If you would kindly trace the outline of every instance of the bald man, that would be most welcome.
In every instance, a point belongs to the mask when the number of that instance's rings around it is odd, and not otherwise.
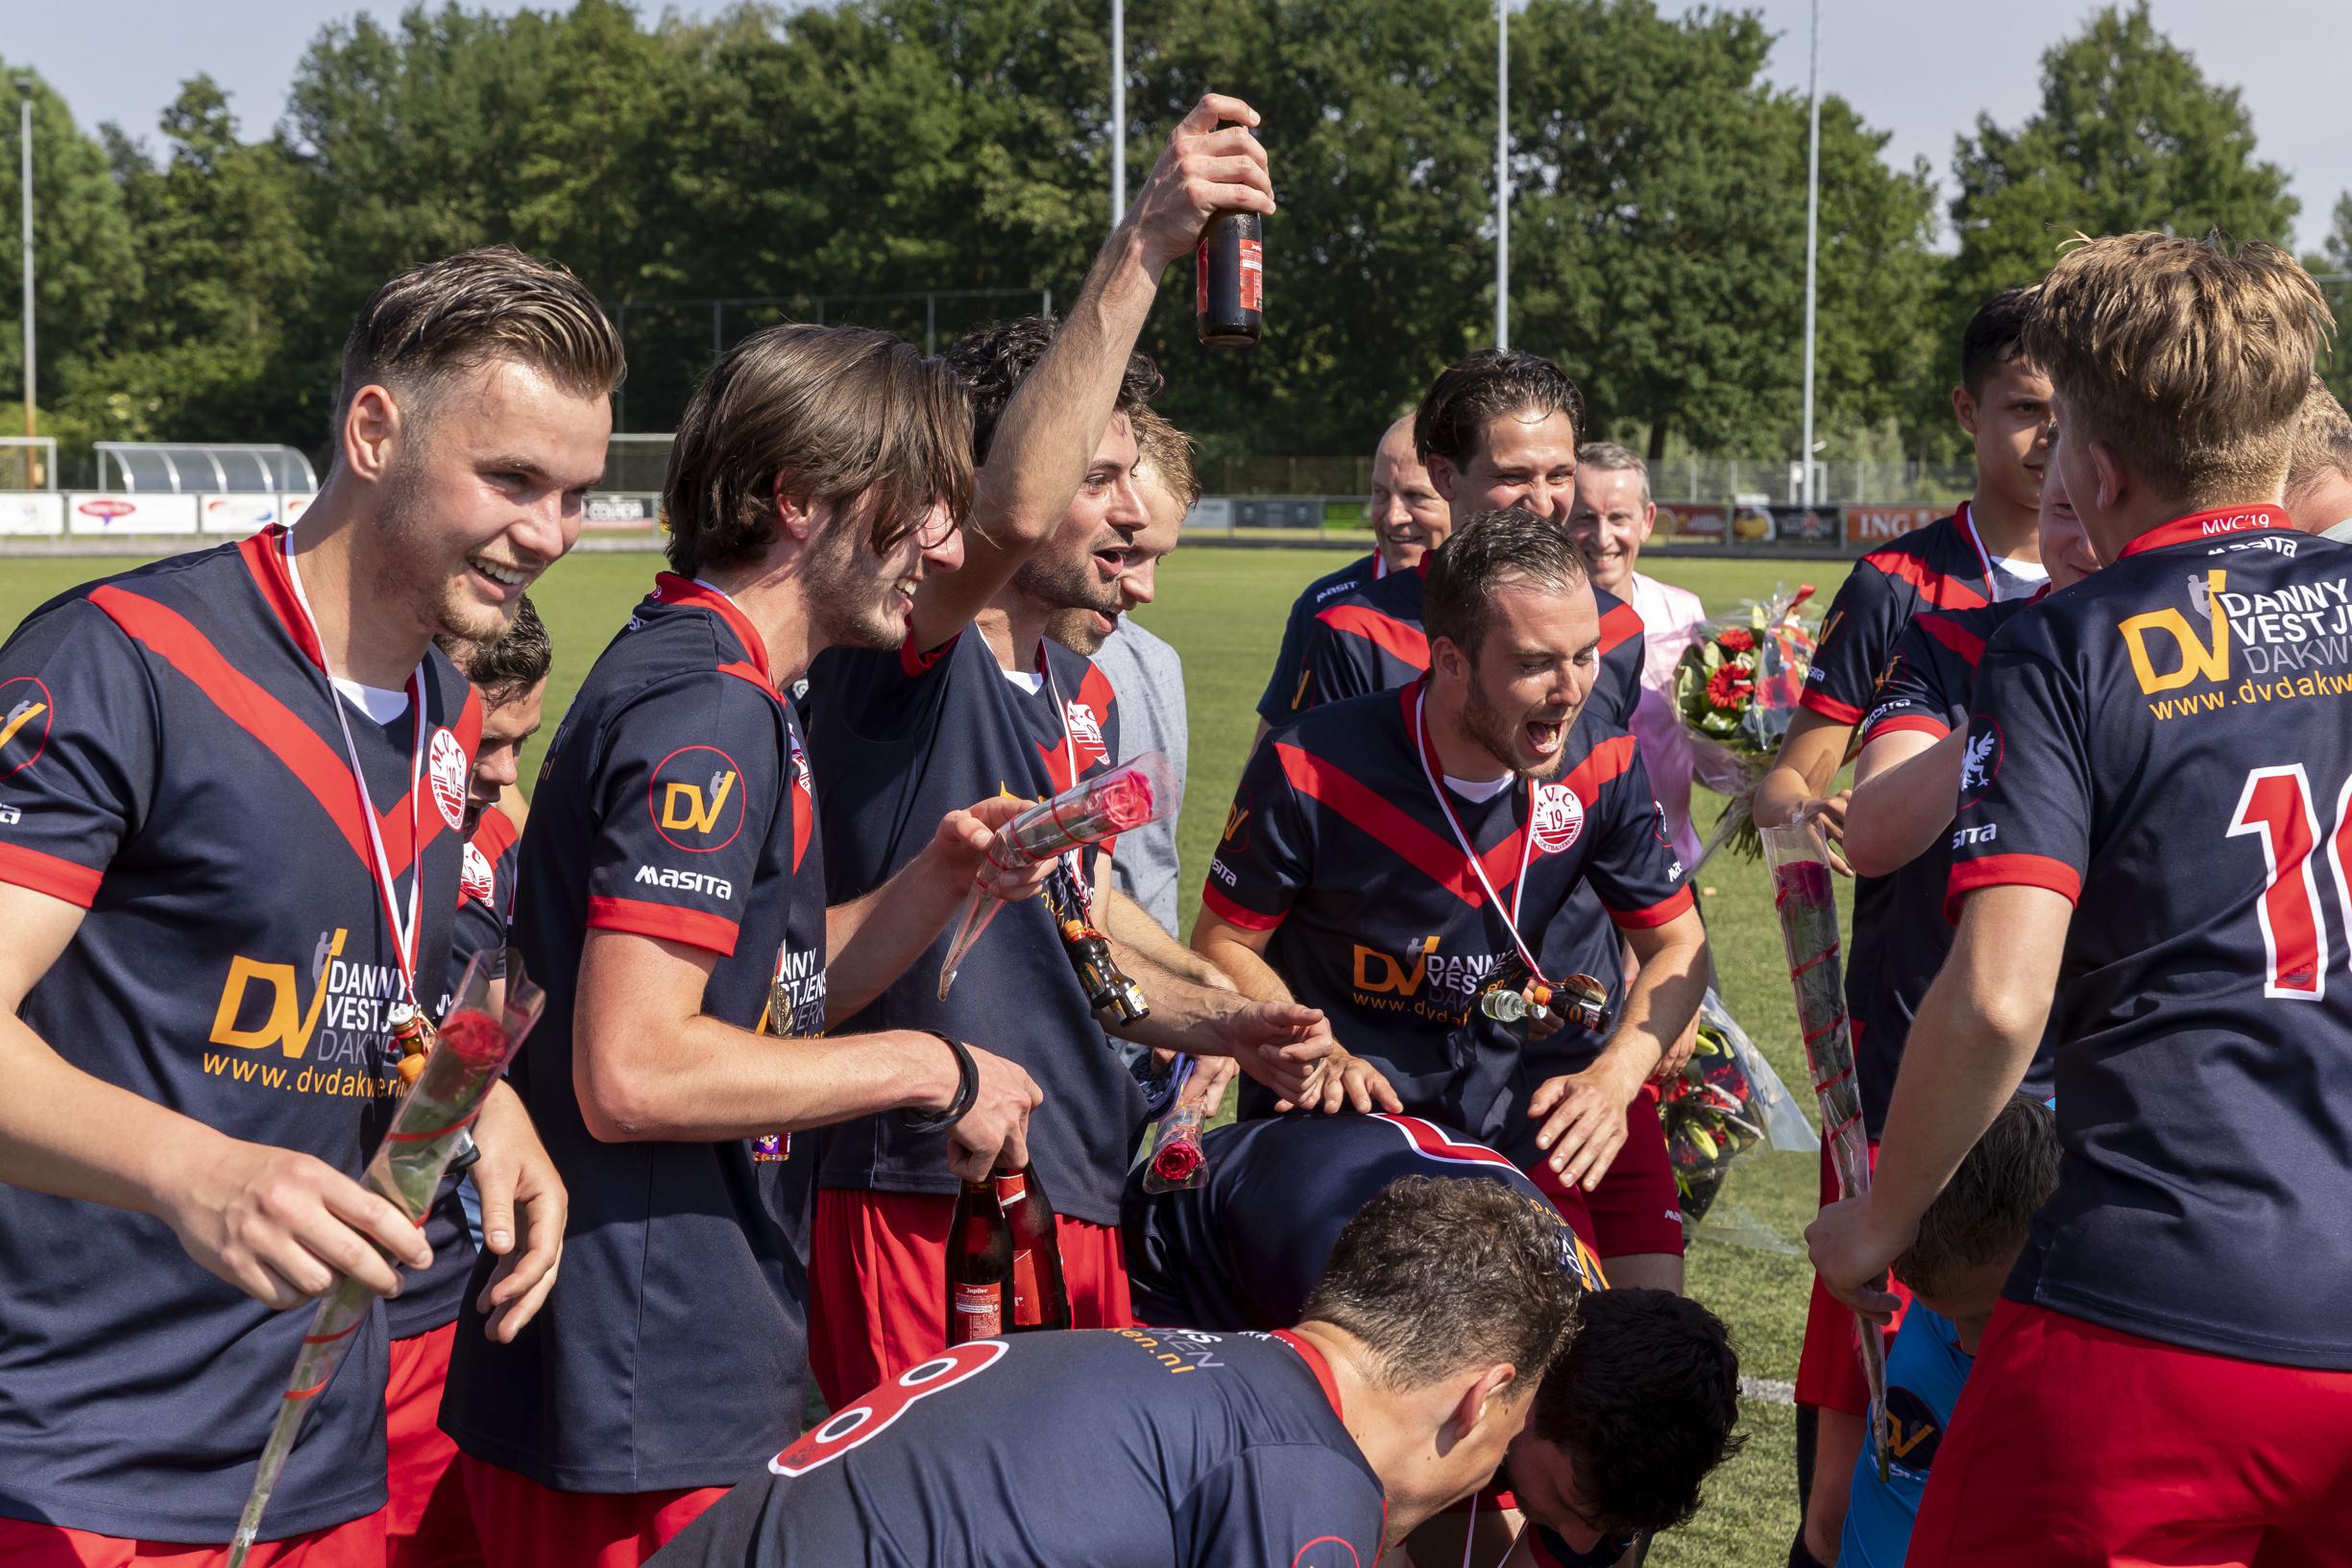
[[[1389,426],[1375,448],[1367,518],[1375,534],[1377,549],[1311,583],[1297,599],[1288,615],[1276,664],[1257,709],[1261,718],[1252,748],[1275,722],[1285,721],[1306,705],[1304,651],[1318,611],[1339,597],[1392,572],[1416,568],[1427,551],[1436,549],[1451,532],[1451,513],[1417,454],[1413,435],[1414,415],[1409,411]]]

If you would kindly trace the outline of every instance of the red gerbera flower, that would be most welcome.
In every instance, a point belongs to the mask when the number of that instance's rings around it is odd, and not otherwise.
[[[1730,628],[1719,633],[1715,640],[1721,648],[1734,653],[1751,651],[1756,645],[1756,639],[1751,631],[1741,628]]]
[[[1717,669],[1709,678],[1707,687],[1707,696],[1712,706],[1719,709],[1734,709],[1741,706],[1753,695],[1754,682],[1735,665],[1727,664]]]

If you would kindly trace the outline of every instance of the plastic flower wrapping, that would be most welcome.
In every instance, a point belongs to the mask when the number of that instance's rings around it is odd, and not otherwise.
[[[360,1180],[419,1223],[433,1200],[448,1168],[466,1146],[472,1122],[544,1008],[545,995],[523,976],[519,958],[508,966],[476,953],[418,1072],[403,1093],[392,1123]],[[349,1276],[341,1276],[319,1301],[257,1467],[254,1484],[229,1553],[229,1568],[240,1568],[258,1534],[262,1518],[313,1399],[331,1381],[352,1338],[368,1317],[374,1297]],[[494,1014],[489,989],[499,973],[507,975],[502,1004]]]
[[[1803,584],[1795,592],[1750,605],[1730,618],[1701,625],[1696,640],[1684,653],[1673,677],[1677,715],[1696,744],[1728,755],[1747,775],[1752,788],[1776,758],[1802,697],[1816,639],[1800,611],[1815,591]],[[1745,800],[1735,800],[1726,808],[1701,857],[1701,863],[1727,842],[1751,860],[1761,854],[1761,844]]]
[[[1000,831],[988,854],[1001,870],[1020,870],[1176,814],[1179,804],[1174,768],[1160,753],[1149,750],[1127,762],[1027,809]],[[943,962],[937,994],[944,1001],[962,962],[1004,903],[976,886],[968,897]]]
[[[1766,1230],[1758,1241],[1759,1223],[1737,1215],[1730,1224],[1708,1220],[1734,1164],[1757,1149],[1818,1155],[1819,1140],[1776,1072],[1710,988],[1702,1002],[1694,1051],[1679,1074],[1661,1086],[1660,1110],[1686,1236],[1707,1235],[1792,1254],[1800,1249]]]
[[[1808,820],[1766,830],[1762,835],[1795,998],[1797,1021],[1814,1082],[1822,1126],[1842,1198],[1851,1199],[1869,1191],[1871,1169],[1844,990],[1835,891],[1827,843],[1816,821]],[[1858,1347],[1871,1390],[1871,1433],[1883,1435],[1886,1405],[1885,1341],[1877,1326],[1857,1315]],[[1888,1475],[1888,1458],[1884,1442],[1874,1437],[1880,1479]]]

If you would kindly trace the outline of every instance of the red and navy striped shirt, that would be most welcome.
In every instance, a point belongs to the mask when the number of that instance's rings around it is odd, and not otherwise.
[[[1606,1288],[1601,1264],[1533,1181],[1497,1150],[1422,1118],[1381,1114],[1330,1116],[1301,1111],[1278,1118],[1236,1122],[1211,1130],[1203,1141],[1204,1173],[1199,1185],[1151,1194],[1143,1189],[1146,1167],[1138,1165],[1128,1183],[1121,1228],[1138,1321],[1225,1331],[1279,1327],[1298,1321],[1342,1231],[1365,1205],[1397,1180],[1414,1176],[1491,1180],[1507,1186],[1558,1229],[1562,1266],[1579,1291]]]
[[[1381,1068],[1409,1110],[1511,1146],[1535,1085],[1597,1054],[1601,1037],[1571,1027],[1531,1053],[1522,1027],[1488,1020],[1473,1004],[1478,989],[1515,953],[1503,911],[1491,906],[1424,776],[1416,737],[1418,685],[1320,708],[1270,736],[1247,765],[1203,891],[1205,907],[1232,926],[1272,933],[1265,956],[1301,1002],[1325,1010],[1342,1044]],[[1450,801],[1498,896],[1516,905],[1520,935],[1552,977],[1577,973],[1590,948],[1569,904],[1588,883],[1612,927],[1656,927],[1692,906],[1631,736],[1586,715],[1566,735],[1562,774],[1532,790],[1520,781],[1485,802]],[[1245,1085],[1244,1114],[1266,1115],[1272,1096]]]
[[[1964,757],[1949,905],[2002,884],[2047,888],[2075,903],[2057,985],[2056,1109],[2064,1154],[2057,1190],[2037,1215],[2008,1295],[2124,1332],[2243,1361],[2352,1370],[2352,1320],[2342,1312],[2346,1215],[2352,1212],[2352,730],[2340,718],[2352,683],[2352,549],[2296,532],[2281,508],[2264,505],[2194,515],[2144,534],[2097,575],[2023,611],[1991,640],[1980,666]]]
[[[1430,665],[1429,644],[1422,623],[1427,556],[1419,568],[1388,574],[1330,599],[1317,610],[1305,642],[1303,665],[1307,673],[1295,711],[1404,686],[1426,674]],[[1626,729],[1638,703],[1646,644],[1644,624],[1633,606],[1595,586],[1591,590],[1600,622],[1599,670],[1587,712],[1616,727]]]
[[[1369,1568],[1382,1552],[1387,1515],[1382,1483],[1349,1435],[1332,1370],[1313,1341],[1284,1330],[1270,1335],[1129,1330],[1032,1334],[957,1345],[839,1410],[710,1508],[650,1561],[662,1568],[792,1568],[818,1563],[1030,1564],[1039,1568]]]
[[[1854,999],[1850,1010],[1865,1125],[1872,1139],[1880,1136],[1907,1034],[1919,1004],[1949,954],[1953,931],[1943,911],[1955,829],[1950,829],[1904,867],[1878,880],[1885,889],[1879,924],[1867,945],[1857,931],[1855,945],[1875,953],[1879,983]],[[1922,611],[1900,636],[1872,710],[1859,731],[1865,745],[1882,735],[1909,732],[1939,739],[1966,724],[1977,665],[1989,638],[2030,601],[2010,600],[1956,612]],[[2050,1097],[2050,1058],[2047,1040],[2021,1088],[2039,1099]]]
[[[1328,603],[1388,574],[1376,550],[1313,581],[1297,597],[1288,613],[1273,670],[1257,705],[1258,715],[1269,725],[1280,724],[1311,705],[1305,661],[1307,644],[1317,613]]]
[[[723,593],[666,573],[593,667],[549,746],[521,848],[511,953],[548,994],[545,1011],[510,1074],[570,1194],[562,1284],[513,1345],[492,1344],[473,1300],[464,1303],[441,1420],[465,1452],[558,1490],[628,1493],[731,1484],[797,1431],[807,1369],[805,1283],[812,1158],[776,1135],[714,1142],[601,1142],[588,1131],[574,1088],[573,1047],[581,957],[590,929],[646,935],[712,955],[701,1013],[744,1029],[759,1026],[780,986],[793,999],[781,1034],[815,1034],[824,1025],[825,906],[821,862],[796,723],[773,685],[761,634]]]
[[[272,528],[241,543],[177,557],[77,589],[34,612],[0,649],[0,878],[83,908],[77,933],[23,1003],[21,1018],[75,1068],[246,1141],[301,1150],[356,1177],[390,1122],[398,1083],[387,1014],[403,990],[335,701]],[[197,1265],[158,1218],[0,1185],[0,1514],[123,1537],[202,1542],[230,1539],[311,1315],[272,1310]],[[452,664],[433,650],[424,655],[425,775],[409,798],[418,716],[412,709],[380,725],[354,707],[346,713],[401,909],[417,898],[419,983],[437,990],[451,943],[467,767],[479,735],[480,705]],[[376,1313],[357,1333],[336,1378],[317,1395],[268,1521],[274,1532],[303,1533],[360,1518],[384,1505],[385,1319]]]

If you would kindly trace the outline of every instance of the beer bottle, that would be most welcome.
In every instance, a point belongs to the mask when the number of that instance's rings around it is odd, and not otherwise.
[[[994,1180],[963,1181],[951,1224],[947,1261],[948,1311],[948,1344],[953,1345],[1000,1337],[1010,1324],[1009,1300],[1014,1253],[1012,1233],[999,1202]]]
[[[1055,1217],[1032,1165],[1016,1174],[997,1177],[995,1184],[999,1203],[1011,1230],[1013,1253],[1012,1271],[1013,1308],[1005,1332],[1069,1329],[1071,1315],[1062,1274]]]
[[[1244,348],[1255,346],[1262,333],[1263,274],[1262,218],[1255,212],[1227,211],[1211,218],[1197,246],[1197,323],[1199,341],[1205,346]]]

